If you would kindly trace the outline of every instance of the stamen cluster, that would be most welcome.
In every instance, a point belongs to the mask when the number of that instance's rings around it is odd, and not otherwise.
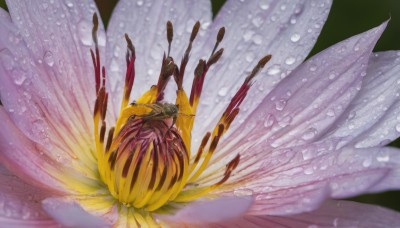
[[[191,49],[200,27],[200,23],[196,22],[192,30],[189,42],[179,67],[170,55],[173,38],[173,25],[169,20],[166,26],[168,47],[168,51],[163,57],[158,82],[134,102],[129,104],[130,94],[134,83],[136,54],[132,40],[125,34],[127,45],[126,63],[127,67],[124,91],[120,112],[115,125],[108,130],[106,145],[104,145],[107,128],[105,120],[108,98],[105,85],[106,75],[105,68],[100,66],[100,58],[97,40],[98,19],[96,13],[93,17],[94,24],[92,33],[96,51],[91,51],[95,73],[97,97],[94,112],[94,125],[99,175],[113,196],[126,206],[137,208],[142,208],[146,211],[155,211],[169,202],[188,202],[203,196],[226,182],[240,162],[240,154],[236,155],[226,166],[222,177],[213,184],[208,186],[200,186],[195,183],[209,164],[221,138],[228,129],[240,110],[239,108],[251,86],[256,75],[271,58],[270,54],[261,59],[251,73],[246,78],[226,109],[215,128],[204,136],[196,154],[191,155],[191,133],[205,78],[208,71],[222,56],[224,49],[217,49],[224,38],[225,30],[224,26],[219,30],[214,47],[208,60],[200,59],[194,71],[194,77],[189,98],[183,88],[184,73],[189,60]],[[175,104],[164,103],[164,91],[171,77],[173,77],[178,89]]]

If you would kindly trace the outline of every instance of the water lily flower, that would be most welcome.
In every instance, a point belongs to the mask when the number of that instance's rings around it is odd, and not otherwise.
[[[0,94],[3,105],[0,109],[0,224],[7,227],[48,227],[61,225],[71,227],[234,226],[252,227],[355,226],[375,227],[400,225],[400,214],[375,206],[336,200],[362,194],[400,188],[399,174],[400,158],[398,149],[384,146],[399,136],[400,129],[398,87],[400,66],[398,53],[392,51],[373,54],[372,49],[385,28],[386,23],[335,45],[305,61],[329,13],[331,1],[283,1],[271,0],[255,2],[228,0],[216,18],[212,21],[210,1],[142,1],[120,0],[105,32],[94,2],[70,0],[32,1],[9,1],[9,12],[0,10]]]

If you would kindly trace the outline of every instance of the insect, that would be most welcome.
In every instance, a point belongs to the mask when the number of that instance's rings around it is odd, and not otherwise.
[[[137,104],[133,103],[130,105],[138,105],[146,107],[151,109],[151,111],[145,114],[141,115],[137,115],[134,117],[138,117],[144,120],[162,120],[170,118],[174,119],[173,120],[171,127],[175,124],[177,119],[178,115],[181,115],[190,117],[194,117],[196,115],[190,114],[181,113],[180,114],[178,105],[168,103],[160,104],[162,103],[148,104]]]
[[[173,118],[174,120],[177,118],[179,109],[177,105],[173,104],[166,103],[164,104],[157,103],[153,104],[140,104],[146,107],[151,109],[152,110],[148,113],[141,115],[137,116],[145,120],[161,120],[169,118]]]

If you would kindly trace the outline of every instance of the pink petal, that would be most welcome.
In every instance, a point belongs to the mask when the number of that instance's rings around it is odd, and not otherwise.
[[[363,81],[364,86],[356,98],[352,102],[345,113],[337,124],[338,127],[332,130],[327,137],[343,137],[342,145],[354,145],[357,147],[372,147],[387,144],[400,136],[400,120],[398,117],[400,114],[398,82],[400,82],[400,69],[398,52],[394,51],[387,52],[377,53],[371,56],[366,76]]]
[[[4,167],[0,166],[0,189],[0,223],[2,227],[56,227],[57,223],[50,218],[48,216],[42,209],[41,206],[40,201],[51,194],[48,192],[28,184],[11,173]]]
[[[45,151],[45,150],[27,138],[15,125],[5,111],[3,107],[0,107],[0,119],[2,119],[0,131],[0,159],[1,163],[11,169],[15,174],[34,184],[58,191],[65,191],[60,182],[55,176],[61,172],[61,164],[54,164],[49,157],[41,151]]]
[[[226,35],[220,46],[225,49],[222,57],[218,64],[210,70],[205,81],[204,90],[197,115],[193,138],[200,141],[206,131],[211,129],[244,79],[262,57],[268,54],[272,54],[272,60],[256,78],[256,82],[249,93],[249,97],[244,102],[238,117],[231,127],[233,129],[240,125],[240,121],[250,114],[260,104],[262,100],[277,84],[283,78],[304,61],[314,44],[327,17],[332,2],[328,0],[315,2],[302,0],[288,1],[269,0],[260,2],[233,1],[227,1],[217,16],[212,26],[208,41],[204,47],[202,56],[208,56],[213,47],[218,29],[222,26],[226,26]],[[191,80],[187,80],[186,85],[188,86]]]
[[[172,215],[157,215],[157,219],[158,218],[168,223],[179,224],[179,223],[196,224],[202,223],[217,222],[231,219],[242,215],[249,209],[253,202],[253,199],[250,197],[222,197],[212,200],[196,201],[184,206],[179,210]]]
[[[255,204],[252,208],[251,213],[256,214],[283,215],[309,211],[316,208],[327,197],[344,198],[365,193],[399,188],[400,184],[397,180],[400,176],[400,151],[395,148],[372,148],[366,149],[344,148],[336,150],[331,143],[323,142],[274,151],[262,165],[257,165],[255,160],[253,164],[245,162],[236,169],[238,175],[228,180],[234,186],[240,185],[243,189],[251,189],[256,197]],[[285,211],[285,206],[296,209]],[[229,194],[236,194],[233,190]],[[321,191],[328,194],[320,194]]]
[[[71,160],[71,156],[82,156],[77,153],[83,151],[90,155],[89,150],[93,145],[88,142],[92,142],[92,113],[95,96],[94,87],[94,79],[89,51],[91,44],[91,18],[96,9],[94,2],[88,1],[71,1],[67,3],[57,0],[50,3],[39,4],[34,1],[8,1],[8,7],[10,11],[12,21],[3,16],[0,20],[0,28],[2,32],[0,36],[1,61],[0,70],[0,93],[4,106],[14,122],[28,138],[48,149],[57,152],[52,155],[57,155],[62,159]],[[99,43],[104,46],[105,42],[104,32],[100,32]],[[92,162],[86,166],[93,166],[93,157]]]
[[[258,108],[250,115],[238,129],[224,139],[215,161],[221,160],[228,156],[235,156],[240,152],[242,161],[258,156],[268,158],[266,154],[274,149],[310,143],[316,140],[328,130],[345,110],[358,91],[367,62],[373,47],[386,26],[385,22],[380,26],[335,45],[310,59],[299,67],[279,84],[262,102]]]
[[[201,38],[204,34],[204,31],[211,21],[211,6],[210,1],[186,1],[180,0],[156,1],[152,2],[140,1],[135,2],[127,0],[120,0],[114,11],[108,27],[108,40],[110,45],[107,48],[107,62],[110,78],[110,88],[113,108],[116,114],[118,114],[123,93],[126,68],[125,54],[126,50],[126,42],[123,35],[127,33],[132,39],[135,45],[137,58],[135,66],[136,72],[135,83],[132,92],[133,99],[137,99],[142,93],[150,88],[150,86],[157,83],[163,52],[168,50],[165,30],[168,19],[172,22],[174,27],[174,35],[171,52],[178,64],[187,46],[192,28],[198,19],[202,25],[199,35]],[[193,46],[193,52],[200,48],[198,42],[199,36]]]
[[[213,224],[206,224],[210,227],[231,227],[235,226],[242,227],[274,227],[278,228],[283,227],[297,227],[301,228],[310,227],[377,227],[396,227],[400,226],[400,214],[391,210],[376,206],[346,201],[327,201],[318,209],[312,212],[286,217],[264,216],[246,216],[226,222]]]
[[[43,209],[57,221],[61,224],[68,227],[111,227],[106,221],[99,217],[93,215],[84,210],[79,204],[74,201],[63,198],[48,198],[42,201]]]
[[[0,106],[0,118],[2,121],[0,131],[0,162],[21,178],[22,178],[29,183],[44,188],[59,192],[69,192],[70,190],[66,189],[66,183],[70,184],[74,182],[76,186],[80,185],[87,189],[91,188],[96,189],[100,186],[97,178],[91,177],[81,170],[77,171],[73,166],[71,161],[54,160],[50,155],[57,156],[57,154],[52,154],[56,151],[50,151],[39,144],[28,139],[15,125],[5,111],[3,107]]]

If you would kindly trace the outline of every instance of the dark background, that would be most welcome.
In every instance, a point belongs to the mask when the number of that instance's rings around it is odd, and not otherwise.
[[[372,28],[389,19],[390,21],[387,28],[378,42],[374,50],[376,51],[395,50],[400,50],[400,0],[334,0],[329,17],[314,48],[311,53],[310,56],[344,39]],[[364,195],[350,200],[380,205],[400,211],[400,191],[392,191],[384,193]],[[96,0],[96,1],[105,24],[107,24],[108,20],[117,1],[118,0]],[[221,7],[226,0],[212,0],[214,15]],[[390,145],[400,147],[400,139]],[[6,8],[5,0],[0,0],[0,6]]]

